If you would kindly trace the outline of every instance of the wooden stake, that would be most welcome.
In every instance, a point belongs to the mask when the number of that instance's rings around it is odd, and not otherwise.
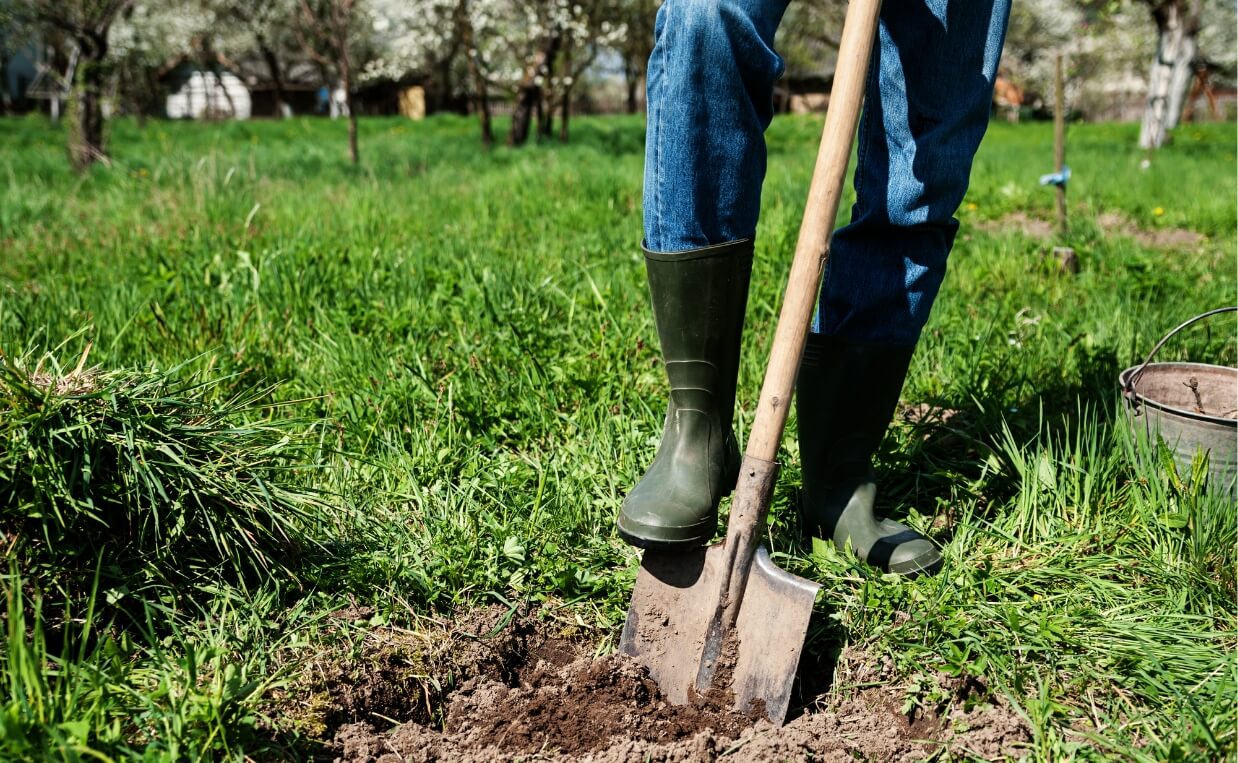
[[[1063,172],[1065,164],[1065,119],[1063,57],[1060,51],[1055,55],[1055,125],[1054,136],[1055,170],[1059,175]],[[1064,182],[1056,185],[1057,213],[1058,233],[1065,235],[1067,228],[1066,195],[1066,188]]]

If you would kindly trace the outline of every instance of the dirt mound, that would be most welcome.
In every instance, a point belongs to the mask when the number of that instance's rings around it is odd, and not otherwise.
[[[1120,235],[1132,238],[1147,248],[1196,250],[1208,239],[1203,234],[1187,229],[1167,227],[1150,229],[1142,229],[1130,219],[1118,213],[1108,212],[1099,215],[1096,220],[1097,225],[1108,235]]]
[[[436,726],[441,725],[445,698],[463,683],[477,676],[490,676],[509,683],[518,681],[517,670],[531,663],[566,664],[578,654],[573,636],[533,618],[516,618],[511,610],[497,605],[475,609],[449,621],[422,620],[415,629],[367,625],[375,611],[367,607],[352,607],[333,613],[328,633],[334,633],[314,655],[298,655],[298,668],[288,687],[273,691],[277,736],[295,732],[313,739],[330,740],[342,726],[363,721],[372,722],[388,719]]]
[[[449,761],[468,763],[530,759],[603,763],[622,761],[711,761],[724,756],[755,762],[809,758],[897,761],[920,760],[947,750],[988,760],[1021,757],[1031,736],[1021,718],[973,681],[937,676],[950,695],[935,707],[904,712],[908,687],[873,681],[888,672],[889,661],[874,660],[855,650],[844,650],[838,676],[861,688],[845,696],[824,695],[779,729],[764,721],[754,724],[747,718],[703,701],[680,707],[668,706],[643,668],[618,654],[593,660],[578,642],[571,650],[563,639],[540,641],[536,631],[526,636],[524,665],[511,664],[509,675],[479,673],[441,696],[441,723],[408,716],[401,725],[377,724],[371,719],[339,726],[332,741],[337,761],[344,763],[383,763]]]
[[[585,656],[559,668],[543,662],[521,686],[511,687],[484,676],[465,682],[449,698],[444,731],[409,722],[383,735],[368,724],[346,725],[336,737],[345,761],[397,760],[434,761],[505,760],[542,752],[568,759],[612,759],[604,753],[618,741],[642,743],[649,749],[698,744],[693,738],[701,734],[724,739],[736,739],[750,722],[743,716],[702,702],[682,707],[669,706],[660,696],[656,685],[641,667],[627,659],[614,655],[596,661]]]

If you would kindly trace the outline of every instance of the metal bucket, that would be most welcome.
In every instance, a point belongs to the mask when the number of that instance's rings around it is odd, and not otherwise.
[[[1189,476],[1193,459],[1199,450],[1208,453],[1208,491],[1238,497],[1238,369],[1199,363],[1151,363],[1152,359],[1166,341],[1184,328],[1201,319],[1221,313],[1238,311],[1236,306],[1213,310],[1197,316],[1176,327],[1159,342],[1141,365],[1124,370],[1118,378],[1127,403],[1128,418],[1133,428],[1142,430],[1151,437],[1158,435],[1172,451],[1180,474]]]

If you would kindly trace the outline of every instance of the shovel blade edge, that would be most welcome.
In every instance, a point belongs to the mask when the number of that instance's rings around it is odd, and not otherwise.
[[[781,569],[772,562],[766,549],[762,545],[756,552],[736,623],[738,653],[730,687],[735,695],[735,710],[751,717],[764,716],[777,725],[782,725],[789,707],[794,681],[819,585]]]
[[[722,646],[710,642],[723,637],[716,621],[720,613],[722,566],[726,563],[722,544],[686,552],[644,552],[620,642],[620,651],[645,666],[671,704],[686,704],[695,690],[703,692],[711,686],[698,686],[698,674],[718,675],[712,688],[733,692],[735,710],[751,717],[765,717],[780,726],[784,721],[799,660],[819,585],[777,568],[762,545],[756,551],[735,628],[737,643],[733,665],[722,671],[701,670],[706,653],[719,654]],[[725,673],[728,686],[717,685]]]

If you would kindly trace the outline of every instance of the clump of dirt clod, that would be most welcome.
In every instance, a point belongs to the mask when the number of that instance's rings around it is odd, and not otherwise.
[[[746,761],[776,761],[815,758],[846,760],[913,761],[945,752],[992,760],[1023,757],[1031,735],[1021,718],[974,681],[940,677],[948,697],[932,707],[904,713],[909,687],[887,681],[892,669],[888,660],[876,660],[856,649],[844,649],[834,680],[862,688],[848,694],[828,693],[793,710],[791,720],[781,728],[737,714],[708,697],[680,707],[668,705],[643,667],[617,654],[595,659],[587,639],[565,635],[561,627],[531,618],[518,618],[492,634],[496,646],[478,652],[486,641],[442,634],[449,650],[466,645],[475,673],[465,678],[462,662],[447,659],[456,669],[456,682],[430,681],[442,691],[422,691],[419,701],[404,702],[405,710],[367,711],[354,701],[350,721],[331,725],[327,758],[344,763],[385,763],[451,761],[474,763],[533,759],[601,763],[635,760],[660,762],[712,761],[724,756]],[[335,694],[357,698],[358,686],[345,691],[337,681]]]

